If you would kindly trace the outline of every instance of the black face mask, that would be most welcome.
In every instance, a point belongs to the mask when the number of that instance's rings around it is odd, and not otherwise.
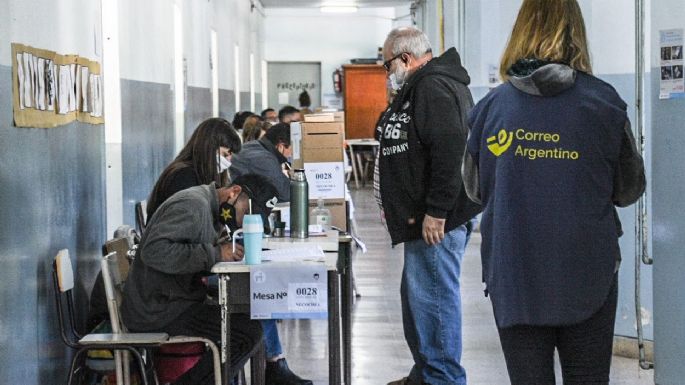
[[[234,205],[243,193],[241,192],[236,198],[232,204],[226,201],[221,204],[219,210],[219,219],[220,223],[228,227],[230,234],[232,234],[241,227],[237,224],[237,211]]]

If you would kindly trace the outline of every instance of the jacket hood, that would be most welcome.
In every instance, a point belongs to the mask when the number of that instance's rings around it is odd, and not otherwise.
[[[576,71],[570,67],[564,64],[552,63],[540,63],[540,67],[534,68],[526,67],[525,70],[518,71],[513,65],[509,73],[512,76],[508,79],[514,87],[525,93],[538,96],[554,96],[572,87],[575,83],[576,75]]]
[[[465,85],[469,85],[470,81],[470,78],[466,70],[462,65],[460,57],[455,48],[450,48],[439,57],[435,57],[428,62],[421,68],[414,73],[409,79],[406,87],[408,91],[423,78],[427,76],[436,75],[448,76]]]

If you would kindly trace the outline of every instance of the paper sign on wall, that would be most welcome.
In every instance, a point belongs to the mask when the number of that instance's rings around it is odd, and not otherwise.
[[[102,81],[100,63],[75,55],[64,55],[51,51],[14,43],[12,43],[12,87],[14,118],[14,124],[18,127],[29,127],[48,128],[66,124],[76,120],[91,124],[104,124],[103,114]]]
[[[685,84],[683,74],[683,29],[672,29],[670,30],[664,30],[660,31],[660,89],[659,99],[681,98],[685,96]]]
[[[328,314],[328,294],[327,271],[324,263],[281,263],[275,264],[265,263],[258,266],[252,267],[250,273],[250,306],[252,319],[326,319]]]

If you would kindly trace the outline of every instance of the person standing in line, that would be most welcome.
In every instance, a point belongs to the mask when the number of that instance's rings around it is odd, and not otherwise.
[[[512,385],[555,385],[554,350],[558,350],[564,384],[609,384],[617,294],[617,275],[620,263],[619,238],[622,232],[615,206],[624,207],[635,202],[645,191],[644,163],[637,150],[626,111],[626,105],[611,85],[593,76],[583,18],[577,0],[524,0],[501,61],[500,74],[505,82],[491,92],[475,106],[469,117],[470,131],[462,172],[469,197],[483,204],[481,253],[484,279],[491,301],[508,372]]]
[[[374,194],[384,215],[393,245],[404,243],[404,267],[402,275],[401,292],[404,334],[415,363],[406,377],[388,384],[466,385],[466,375],[461,363],[461,323],[460,274],[461,262],[469,235],[467,224],[480,211],[480,207],[469,200],[464,191],[460,170],[467,135],[466,116],[473,104],[468,86],[470,79],[466,70],[462,67],[457,51],[452,47],[439,57],[433,58],[430,44],[424,32],[412,27],[404,27],[390,31],[383,48],[384,64],[397,95],[377,124],[376,135],[380,147],[374,170]]]

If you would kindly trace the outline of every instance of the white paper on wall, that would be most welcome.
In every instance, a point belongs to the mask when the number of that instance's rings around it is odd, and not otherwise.
[[[661,30],[659,34],[660,44],[660,88],[659,99],[681,98],[685,97],[685,80],[683,74],[684,66],[683,54],[684,40],[684,29],[672,29],[668,30]]]
[[[38,57],[32,55],[32,61],[31,63],[32,67],[31,72],[32,70],[32,81],[33,99],[32,103],[34,108],[38,108],[38,103],[40,96],[39,92],[38,79]]]
[[[90,94],[92,109],[91,116],[97,117],[101,117],[103,109],[102,104],[102,79],[100,75],[95,75],[91,74],[91,80],[90,84],[91,96]]]
[[[46,110],[46,102],[47,96],[46,98],[45,75],[45,59],[41,58],[38,58],[37,65],[38,94],[37,103],[37,109],[42,110]]]
[[[82,89],[81,78],[82,80],[81,66],[77,64],[75,70],[75,108],[76,112],[81,110],[82,93]]]
[[[22,53],[17,53],[16,56],[17,79],[18,81],[19,105],[22,110],[25,108],[24,103],[24,78],[23,61],[23,57]]]
[[[91,78],[88,67],[84,66],[80,68],[80,85],[79,85],[81,96],[81,111],[88,112],[92,110],[90,103],[90,99],[91,89],[89,83],[91,82]]]
[[[56,89],[56,77],[55,66],[53,60],[47,60],[46,65],[46,82],[47,110],[54,111],[55,107]]]
[[[32,60],[31,58],[31,54],[27,53],[23,53],[23,62],[24,82],[23,80],[24,88],[24,106],[29,108],[33,106],[32,102],[33,98],[31,71],[31,64]]]
[[[70,84],[69,91],[69,95],[68,104],[70,113],[77,110],[77,100],[76,96],[77,80],[77,64],[71,64],[68,66],[69,72],[69,86]]]
[[[58,114],[67,114],[69,111],[69,100],[70,78],[70,70],[69,65],[60,65],[58,75],[59,76],[58,97]]]

